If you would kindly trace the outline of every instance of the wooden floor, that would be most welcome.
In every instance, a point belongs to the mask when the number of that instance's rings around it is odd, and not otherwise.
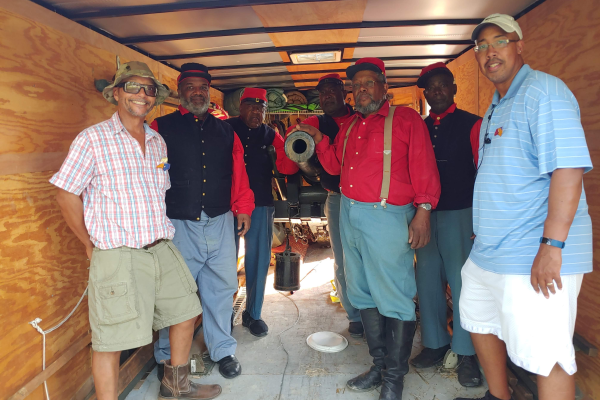
[[[232,380],[223,379],[215,368],[210,375],[195,381],[199,383],[219,383],[223,388],[223,393],[218,398],[224,400],[240,399],[249,400],[269,399],[276,400],[319,400],[336,399],[359,400],[378,399],[379,392],[364,393],[349,392],[345,387],[346,381],[369,368],[371,361],[365,340],[351,338],[347,331],[348,324],[342,306],[331,302],[329,294],[332,288],[329,282],[333,277],[333,263],[330,250],[311,246],[302,268],[302,289],[287,298],[272,289],[273,275],[269,276],[263,314],[263,318],[270,328],[269,336],[261,339],[256,338],[240,325],[235,326],[233,334],[238,342],[237,356],[241,362],[243,371],[241,376]],[[405,380],[404,400],[451,400],[457,396],[480,397],[485,393],[486,387],[467,389],[459,385],[453,371],[439,371],[436,367],[417,371],[412,366]],[[350,345],[340,353],[320,353],[307,346],[306,337],[317,331],[331,331],[340,333],[348,339]],[[154,369],[140,388],[129,393],[127,400],[156,400],[159,386]],[[282,342],[289,354],[289,361],[279,341],[278,334],[294,324],[299,312],[300,316],[298,323],[282,335]],[[204,348],[201,331],[195,340],[192,353],[196,353]],[[413,356],[421,350],[420,336],[417,332],[414,343]]]

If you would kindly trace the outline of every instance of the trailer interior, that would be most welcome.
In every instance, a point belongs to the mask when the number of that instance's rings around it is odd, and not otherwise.
[[[562,78],[577,98],[592,161],[600,166],[600,55],[600,6],[598,0],[133,0],[0,0],[0,400],[74,400],[95,399],[91,367],[92,352],[86,292],[89,265],[83,246],[68,227],[55,200],[55,188],[47,181],[60,167],[75,136],[85,128],[111,117],[116,108],[105,101],[97,87],[114,76],[117,62],[142,61],[149,65],[156,77],[173,91],[171,97],[147,116],[149,121],[177,110],[176,81],[182,63],[197,62],[207,66],[212,76],[211,101],[227,112],[242,87],[260,87],[294,95],[301,106],[269,107],[266,120],[281,130],[322,110],[308,101],[321,75],[335,72],[346,78],[345,69],[362,57],[380,57],[385,63],[389,86],[388,99],[392,105],[411,107],[426,117],[429,107],[416,82],[422,68],[437,61],[446,62],[458,83],[457,106],[482,117],[491,102],[495,87],[480,73],[470,38],[473,28],[492,12],[514,15],[523,30],[525,45],[524,59],[531,67]],[[371,365],[365,340],[348,337],[350,345],[342,353],[319,353],[308,347],[305,339],[312,333],[325,330],[347,334],[344,309],[332,300],[333,256],[327,244],[322,192],[302,188],[311,184],[299,180],[291,228],[296,250],[303,254],[301,290],[293,293],[273,290],[273,273],[269,274],[263,314],[270,327],[270,335],[259,341],[242,328],[238,317],[234,331],[243,372],[240,377],[228,382],[206,362],[207,371],[197,379],[201,383],[220,383],[224,389],[219,399],[376,399],[379,393],[355,393],[345,390],[345,382]],[[600,399],[600,258],[595,258],[594,271],[585,277],[579,298],[574,343],[577,350],[577,399]],[[412,368],[406,378],[404,400],[450,400],[457,396],[478,397],[485,393],[487,387],[465,388],[457,384],[455,371],[439,366],[423,372]],[[152,344],[122,354],[119,383],[120,400],[157,399],[158,385]],[[583,178],[599,251],[600,225],[600,168],[594,169]],[[509,380],[516,399],[538,400],[534,377],[510,364]],[[191,354],[202,356],[205,349],[200,319]],[[237,311],[244,302],[244,272],[240,269],[238,294],[234,300]],[[276,223],[289,221],[287,202],[283,201]],[[422,349],[417,332],[412,354]],[[349,81],[347,103],[353,104]]]

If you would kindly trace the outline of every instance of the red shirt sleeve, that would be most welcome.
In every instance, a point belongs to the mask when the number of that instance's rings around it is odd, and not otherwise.
[[[414,204],[415,206],[421,203],[430,203],[432,208],[436,208],[441,192],[441,187],[436,160],[429,134],[428,129],[421,116],[413,110],[405,107],[397,107],[395,116],[400,112],[404,113],[404,118],[394,118],[394,121],[399,121],[401,130],[409,133],[408,160],[408,165],[410,180],[415,193]]]
[[[254,194],[250,188],[244,160],[244,150],[238,136],[234,132],[233,157],[233,170],[231,194],[231,210],[236,217],[239,214],[244,214],[251,215],[255,207],[254,198]]]
[[[296,173],[299,169],[296,163],[290,160],[285,153],[284,144],[284,140],[278,132],[276,132],[272,143],[276,151],[277,157],[276,164],[278,171],[282,174],[288,175],[292,175]]]
[[[470,137],[470,141],[472,149],[473,158],[475,167],[477,168],[478,164],[479,139],[480,137],[480,130],[482,123],[482,119],[479,119],[473,126],[471,130]]]

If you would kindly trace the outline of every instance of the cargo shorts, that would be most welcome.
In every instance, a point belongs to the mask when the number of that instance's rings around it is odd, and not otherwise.
[[[90,265],[88,298],[89,316],[92,333],[92,347],[94,351],[103,352],[118,351],[140,347],[152,342],[152,329],[157,330],[186,321],[199,315],[202,309],[197,293],[197,286],[180,252],[170,240],[165,240],[148,249],[136,249],[125,247],[106,250],[94,248]]]

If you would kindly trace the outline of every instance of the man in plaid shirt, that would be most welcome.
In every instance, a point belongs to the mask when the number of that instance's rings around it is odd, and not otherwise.
[[[172,349],[171,360],[166,361],[165,374],[160,386],[160,398],[179,399],[213,399],[221,393],[220,385],[201,385],[190,382],[188,357],[191,346],[195,320],[202,310],[197,294],[197,286],[180,253],[171,241],[174,235],[174,227],[166,215],[165,192],[170,186],[166,145],[161,137],[144,122],[145,116],[170,93],[154,76],[146,64],[139,62],[130,62],[119,67],[114,82],[103,91],[104,98],[117,106],[117,111],[111,118],[85,130],[76,137],[60,170],[49,181],[58,187],[57,199],[67,223],[84,245],[91,261],[88,299],[93,351],[92,369],[98,400],[116,400],[120,354],[122,350],[140,347],[152,342],[152,329],[157,330],[170,326]]]

